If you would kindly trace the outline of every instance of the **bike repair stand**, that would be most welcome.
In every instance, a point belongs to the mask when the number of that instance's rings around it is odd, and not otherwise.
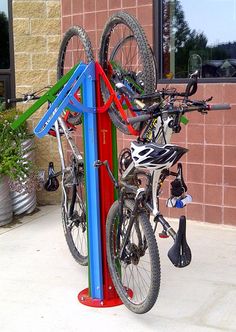
[[[98,169],[94,167],[94,163],[98,160],[108,160],[110,166],[113,172],[117,174],[117,151],[116,132],[114,127],[111,122],[107,110],[113,101],[122,113],[123,109],[109,81],[100,65],[92,61],[88,65],[82,63],[76,66],[53,87],[32,106],[13,124],[13,128],[16,128],[36,111],[40,107],[46,102],[50,101],[51,104],[47,111],[34,130],[35,134],[40,138],[46,135],[52,126],[65,109],[69,109],[76,112],[83,112],[83,128],[85,163],[86,195],[86,208],[88,247],[89,283],[89,287],[81,291],[78,296],[79,301],[83,304],[94,307],[109,307],[122,304],[113,285],[108,268],[106,257],[106,219],[108,211],[114,200],[115,193],[113,184],[109,177],[105,167]],[[100,80],[103,80],[110,94],[109,100],[103,105],[100,89]],[[82,97],[78,95],[78,89],[82,93]]]

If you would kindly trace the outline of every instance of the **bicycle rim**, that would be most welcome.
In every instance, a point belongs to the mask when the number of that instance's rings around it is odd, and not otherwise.
[[[113,15],[106,24],[101,39],[99,58],[101,64],[112,84],[114,76],[121,81],[136,94],[151,93],[155,91],[156,83],[156,69],[155,62],[144,32],[142,28],[134,17],[124,12],[120,12]],[[110,109],[109,114],[115,126],[125,134],[131,134],[127,127],[126,121],[122,118],[114,104],[112,104]],[[109,93],[104,84],[101,84],[102,92],[104,100],[107,101],[109,97]],[[131,117],[135,115],[124,105],[124,108],[127,113],[127,117]],[[140,126],[136,124],[134,129],[138,130]]]
[[[80,173],[77,179],[73,179],[72,173],[68,172],[65,174],[63,182],[62,199],[62,219],[65,237],[70,251],[72,255],[77,262],[82,265],[88,265],[87,240],[87,232],[86,215],[85,192],[84,183],[83,170],[80,169]],[[78,182],[75,184],[76,180]]]
[[[139,314],[145,313],[151,309],[155,303],[158,296],[160,284],[160,265],[158,248],[154,234],[148,218],[144,213],[140,213],[134,223],[127,243],[124,250],[125,254],[122,258],[120,255],[122,246],[129,222],[131,213],[134,207],[134,201],[126,199],[123,214],[123,221],[121,226],[118,216],[119,211],[118,200],[113,204],[109,212],[107,220],[107,239],[107,257],[110,273],[116,290],[124,304],[132,311]]]

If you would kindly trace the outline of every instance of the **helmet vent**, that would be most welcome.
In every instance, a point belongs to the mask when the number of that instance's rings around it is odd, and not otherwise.
[[[158,151],[158,155],[162,155],[166,153],[167,152],[163,149]]]
[[[141,151],[140,150],[139,155],[143,156],[151,150],[149,149],[145,149]]]
[[[146,159],[139,162],[140,165],[149,163],[150,161],[150,163],[153,162],[153,158],[151,157],[147,158]]]

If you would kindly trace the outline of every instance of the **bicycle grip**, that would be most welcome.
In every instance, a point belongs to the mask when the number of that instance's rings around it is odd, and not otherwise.
[[[139,122],[143,122],[148,120],[151,119],[151,115],[149,114],[144,114],[142,115],[130,118],[127,119],[129,124],[134,124]]]
[[[226,104],[227,103],[223,104],[215,104],[209,105],[209,109],[207,110],[224,110],[231,109],[231,108],[230,104]]]
[[[25,100],[25,98],[10,98],[12,99],[7,99],[7,103],[9,104],[12,103],[24,102]]]
[[[7,99],[7,103],[11,103],[26,102],[33,100],[37,100],[41,98],[39,96],[31,95],[25,95],[24,97],[14,98]]]

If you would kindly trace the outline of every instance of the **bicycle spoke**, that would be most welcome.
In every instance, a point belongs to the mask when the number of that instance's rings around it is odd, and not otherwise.
[[[65,235],[68,246],[72,254],[76,261],[82,265],[87,265],[88,258],[87,249],[87,235],[86,214],[85,197],[85,193],[83,175],[83,169],[76,164],[76,159],[73,159],[72,166],[67,169],[71,170],[67,172],[63,178],[65,191],[64,189],[63,193],[62,212]],[[69,217],[69,212],[67,213],[66,211],[70,211],[71,215]],[[74,183],[79,182],[76,184]]]

